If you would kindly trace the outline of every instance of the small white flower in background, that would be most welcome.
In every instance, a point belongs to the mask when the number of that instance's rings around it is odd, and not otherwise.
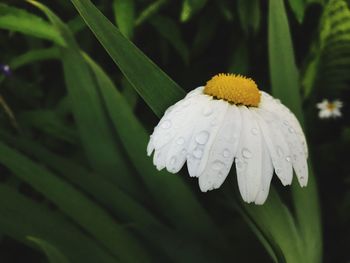
[[[308,153],[304,134],[298,121],[291,111],[267,93],[258,90],[257,86],[253,80],[239,75],[225,74],[218,74],[208,81],[205,87],[196,88],[185,97],[167,110],[152,134],[147,149],[148,156],[155,150],[153,161],[158,170],[165,168],[172,173],[178,173],[187,160],[188,173],[192,177],[198,177],[200,190],[204,192],[215,189],[220,187],[226,178],[234,161],[236,167],[239,189],[243,199],[249,203],[263,204],[267,198],[274,170],[283,185],[290,185],[293,177],[293,167],[301,186],[306,186],[308,179],[307,157]]]
[[[343,116],[340,110],[343,106],[343,105],[342,101],[338,100],[335,100],[331,102],[326,99],[319,103],[317,103],[317,107],[319,110],[319,116],[321,119],[326,118],[335,118]]]

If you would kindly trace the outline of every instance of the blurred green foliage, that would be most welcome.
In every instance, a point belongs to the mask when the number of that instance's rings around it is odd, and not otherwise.
[[[349,260],[347,245],[350,241],[350,222],[349,167],[347,163],[350,144],[350,128],[347,103],[349,97],[350,11],[345,0],[268,0],[219,0],[215,1],[193,0],[174,1],[160,0],[103,0],[99,1],[81,0],[46,2],[4,0],[0,5],[0,62],[2,69],[0,80],[0,262],[272,262],[343,262]],[[267,203],[262,206],[244,204],[237,195],[234,170],[219,190],[204,194],[200,193],[195,181],[190,179],[184,170],[178,175],[157,171],[146,153],[148,136],[167,107],[183,97],[186,92],[205,83],[212,75],[221,72],[241,73],[253,77],[260,87],[278,98],[292,110],[304,125],[313,164],[309,163],[311,177],[307,188],[302,189],[294,183],[291,190],[277,184],[272,188]],[[315,104],[324,98],[340,98],[345,104],[342,119],[320,121]],[[12,72],[2,70],[7,63]]]

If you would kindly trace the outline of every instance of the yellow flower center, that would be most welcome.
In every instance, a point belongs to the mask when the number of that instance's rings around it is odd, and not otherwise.
[[[335,103],[328,103],[326,107],[327,107],[328,110],[333,111],[336,107]]]
[[[248,78],[241,75],[229,74],[220,73],[216,75],[206,83],[204,90],[204,94],[210,95],[218,99],[223,99],[231,103],[242,105],[258,107],[261,95],[254,80]]]

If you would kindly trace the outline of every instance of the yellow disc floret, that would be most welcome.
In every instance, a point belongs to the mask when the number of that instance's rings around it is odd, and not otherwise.
[[[204,94],[210,95],[218,99],[222,99],[235,104],[240,105],[252,106],[257,107],[259,104],[261,95],[257,86],[255,82],[251,79],[240,75],[220,73],[216,75],[206,83],[204,90]]]

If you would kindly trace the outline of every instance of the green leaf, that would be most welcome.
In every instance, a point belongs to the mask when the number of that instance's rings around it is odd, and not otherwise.
[[[289,4],[298,22],[301,23],[303,22],[305,10],[306,8],[306,4],[307,4],[305,0],[289,0]]]
[[[194,232],[196,236],[209,235],[217,236],[217,242],[221,241],[216,227],[212,222],[193,194],[181,179],[164,171],[158,172],[150,160],[146,155],[145,151],[149,137],[142,125],[136,118],[125,100],[114,86],[112,82],[99,66],[90,59],[86,58],[96,75],[100,90],[106,104],[107,110],[130,158],[139,172],[145,184],[148,188],[153,196],[155,204],[159,207],[161,212],[170,220],[172,224],[190,233]],[[201,218],[200,222],[197,218]]]
[[[49,10],[45,6],[33,1],[29,1],[42,10],[48,17],[60,33],[67,44],[66,48],[62,47],[61,55],[66,83],[73,113],[86,154],[95,170],[101,174],[108,177],[109,180],[135,196],[139,196],[138,184],[135,177],[129,175],[130,169],[127,165],[124,157],[118,148],[118,144],[113,135],[108,123],[100,97],[96,89],[96,84],[87,65],[81,56],[80,51],[69,29]]]
[[[156,0],[144,9],[136,20],[135,23],[136,26],[140,26],[142,24],[147,20],[157,13],[158,13],[161,8],[169,1],[167,0]]]
[[[27,239],[31,241],[40,247],[46,255],[50,263],[67,263],[69,262],[67,258],[54,246],[50,244],[46,241],[36,237],[28,236]]]
[[[274,96],[282,100],[283,103],[292,110],[302,124],[303,124],[302,106],[301,103],[298,72],[295,62],[290,32],[284,4],[282,0],[270,0],[269,3],[268,35],[269,47],[270,72],[271,76],[272,89]],[[322,236],[319,205],[316,182],[312,170],[310,162],[308,186],[302,189],[297,183],[293,183],[292,188],[294,207],[297,220],[297,224],[299,228],[303,242],[302,250],[305,258],[304,260],[308,262],[320,262],[322,257]]]
[[[186,65],[189,63],[189,51],[187,46],[181,35],[181,33],[180,29],[176,23],[172,19],[165,16],[163,16],[157,15],[159,16],[154,16],[150,21],[150,22],[154,28],[158,31],[161,36],[168,41],[171,46],[176,50],[183,60]]]
[[[180,19],[182,22],[186,22],[191,19],[192,16],[198,12],[206,5],[207,1],[208,0],[183,0],[182,8],[181,12]]]
[[[249,71],[249,51],[247,47],[247,43],[245,41],[241,41],[235,49],[234,49],[230,64],[228,70],[228,72],[230,72],[234,74],[238,74],[247,75]]]
[[[14,70],[31,63],[50,59],[55,59],[59,57],[59,52],[58,48],[54,47],[51,48],[35,49],[33,49],[28,51],[12,59],[10,63],[9,62],[10,67]]]
[[[50,40],[60,45],[64,45],[64,41],[55,29],[49,23],[37,16],[19,8],[11,7],[1,3],[0,6],[0,28],[13,31],[21,32],[21,33],[44,39]]]
[[[303,122],[302,115],[299,85],[299,73],[295,61],[293,47],[287,18],[283,0],[269,0],[268,34],[268,40],[270,76],[272,88],[272,92],[275,97],[279,98],[282,102],[284,104],[290,108],[301,122]]]
[[[17,190],[5,185],[0,184],[0,226],[1,232],[15,239],[28,245],[33,245],[27,240],[27,236],[34,236],[46,240],[56,247],[66,255],[71,262],[79,262],[96,263],[94,262],[112,263],[116,263],[116,258],[114,258],[103,249],[93,240],[85,234],[62,214],[51,210],[19,194]],[[59,231],[53,231],[53,229],[59,229]]]
[[[267,239],[278,258],[282,258],[285,259],[278,262],[302,262],[304,259],[303,241],[300,236],[295,221],[288,208],[283,204],[273,187],[270,191],[268,199],[264,205],[252,207],[251,205],[241,202],[242,207]],[[313,263],[317,261],[309,261]]]
[[[120,33],[107,18],[103,16],[97,8],[88,0],[72,0],[72,2],[94,34],[101,43],[125,76],[145,101],[158,116],[162,116],[165,110],[185,95],[183,90],[149,59],[135,46]]]
[[[23,125],[24,124],[49,135],[53,137],[69,143],[76,144],[78,139],[76,132],[72,127],[67,127],[67,125],[54,111],[48,110],[35,110],[31,111],[24,111],[19,114],[18,117],[19,122]]]
[[[0,131],[1,138],[8,143],[14,146],[21,151],[37,159],[62,176],[68,181],[92,196],[101,204],[123,220],[136,223],[138,229],[160,229],[162,225],[157,218],[152,215],[150,211],[141,205],[124,193],[117,187],[111,184],[103,178],[86,169],[86,168],[74,162],[69,159],[53,153],[42,146],[25,137],[13,136],[3,131]]]
[[[261,16],[260,11],[260,1],[258,0],[238,0],[237,3],[237,8],[240,21],[241,25],[243,29],[246,34],[252,33],[256,34],[258,32],[260,25]]]
[[[231,1],[227,0],[218,0],[220,1],[216,1],[216,3],[220,11],[223,16],[228,22],[232,22],[234,18],[233,9],[230,5],[231,3]]]
[[[59,51],[57,47],[52,47],[54,48],[50,48],[36,49],[30,50],[18,56],[13,58],[10,62],[9,65],[12,70],[15,70],[26,65],[36,62],[51,59],[60,57],[59,56]],[[1,75],[0,78],[0,83],[4,81],[5,80],[5,76]]]
[[[123,96],[128,102],[131,108],[134,109],[137,103],[139,98],[138,94],[133,87],[124,76],[121,80],[122,92]]]
[[[126,38],[131,39],[132,40],[135,23],[134,24],[135,14],[135,5],[134,0],[114,0],[113,3],[113,8],[117,25],[120,31]]]
[[[126,262],[137,262],[142,258],[143,262],[148,262],[148,257],[147,253],[138,241],[132,236],[119,224],[109,216],[106,212],[69,184],[39,165],[33,162],[25,156],[19,153],[2,143],[0,143],[0,162],[4,165],[17,176],[26,182],[53,202],[68,216],[75,221],[88,232],[103,244],[113,254]]]
[[[219,20],[217,16],[213,16],[210,20],[205,16],[201,16],[203,17],[200,17],[198,22],[197,27],[198,28],[195,34],[193,44],[191,48],[191,57],[199,56],[206,48],[210,47],[210,46],[217,31],[219,24]]]
[[[304,89],[305,97],[309,96],[315,87],[322,88],[332,87],[332,89],[337,89],[347,87],[350,79],[349,74],[345,73],[350,69],[350,54],[349,50],[350,46],[350,11],[346,2],[342,0],[331,0],[325,7],[321,19],[319,29],[319,35],[313,44],[311,51],[312,55],[307,64],[302,81]]]

